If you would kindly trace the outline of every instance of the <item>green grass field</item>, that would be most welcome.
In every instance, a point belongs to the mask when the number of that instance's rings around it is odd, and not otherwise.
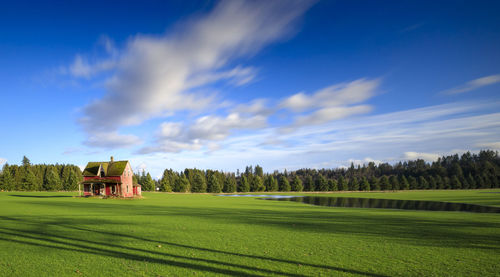
[[[124,276],[248,275],[319,276],[356,275],[367,276],[500,276],[500,214],[318,207],[294,202],[267,201],[244,197],[221,197],[205,194],[178,194],[144,193],[144,200],[74,198],[75,193],[42,193],[1,192],[0,197],[0,276]],[[425,191],[421,192],[375,193],[349,193],[327,194],[331,196],[367,197],[395,199],[434,200],[500,206],[500,193],[482,193],[485,191]]]

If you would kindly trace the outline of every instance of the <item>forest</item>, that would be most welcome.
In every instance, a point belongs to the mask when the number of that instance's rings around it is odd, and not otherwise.
[[[165,169],[162,177],[158,180],[154,180],[149,173],[144,171],[134,174],[134,182],[139,183],[144,191],[150,191],[208,193],[256,192],[323,191],[367,191],[390,190],[460,189],[500,188],[500,158],[497,151],[483,150],[476,154],[468,152],[461,155],[456,154],[442,157],[432,163],[428,163],[420,159],[392,164],[386,163],[376,164],[372,162],[362,165],[351,164],[349,168],[323,169],[302,169],[291,171],[264,173],[264,169],[260,166],[247,166],[243,172],[225,172],[214,170],[186,169],[180,172],[169,169]],[[5,164],[0,173],[0,190],[7,191],[73,191],[78,190],[78,184],[82,179],[81,169],[75,165],[50,165],[42,164],[32,165],[27,157],[23,157],[22,165],[13,165]]]

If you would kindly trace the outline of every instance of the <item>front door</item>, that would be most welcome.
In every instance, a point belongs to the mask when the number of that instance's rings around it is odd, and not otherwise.
[[[106,185],[106,195],[111,195],[111,189],[110,185]]]

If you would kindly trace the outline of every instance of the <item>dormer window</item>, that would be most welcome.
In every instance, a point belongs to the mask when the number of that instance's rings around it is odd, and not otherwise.
[[[103,168],[101,165],[100,170],[100,177],[105,177],[105,173]]]

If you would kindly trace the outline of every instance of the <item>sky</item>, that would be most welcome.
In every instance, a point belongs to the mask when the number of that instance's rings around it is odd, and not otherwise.
[[[266,172],[307,168],[335,168],[372,161],[376,163],[420,159],[430,162],[444,155],[484,149],[500,150],[500,1],[240,1],[16,1],[0,3],[0,164],[20,164],[24,154],[34,163],[68,163],[83,166],[89,161],[129,160],[136,171],[144,169],[158,179],[166,167],[181,171],[185,168],[213,169],[233,172],[248,165],[261,165]]]

